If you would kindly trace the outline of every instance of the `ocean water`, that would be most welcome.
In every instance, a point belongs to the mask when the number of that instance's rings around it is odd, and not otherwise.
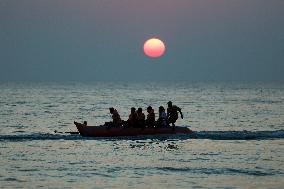
[[[0,83],[0,188],[284,188],[284,84],[277,83],[147,83],[100,82],[85,83]],[[122,118],[126,120],[132,106],[145,108],[150,104],[157,110],[160,105],[165,105],[170,100],[183,109],[184,119],[177,120],[177,125],[188,127],[195,132],[190,135],[145,136],[137,137],[101,138],[85,138],[78,135],[71,135],[63,132],[76,131],[73,121],[88,121],[88,125],[99,125],[111,119],[107,109],[112,106],[118,110]]]

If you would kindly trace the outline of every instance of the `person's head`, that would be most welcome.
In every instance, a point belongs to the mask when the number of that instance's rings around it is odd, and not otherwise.
[[[131,113],[135,113],[136,109],[137,108],[133,107],[131,109]]]
[[[109,110],[112,115],[114,111],[114,108],[112,107],[110,107]]]
[[[147,112],[150,113],[152,109],[152,107],[150,106],[147,107]]]
[[[159,107],[159,112],[161,112],[165,111],[165,108],[162,106]]]
[[[168,104],[168,107],[172,107],[172,102],[170,101],[166,104]]]
[[[142,108],[139,107],[137,111],[137,113],[142,113]]]

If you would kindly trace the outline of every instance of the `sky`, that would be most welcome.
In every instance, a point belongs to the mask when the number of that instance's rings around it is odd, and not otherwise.
[[[119,0],[0,0],[0,81],[161,81],[273,81],[284,82],[284,0],[278,0]],[[148,58],[143,51],[143,45],[146,40],[153,37],[157,37],[164,41],[166,46],[166,52],[161,58]]]

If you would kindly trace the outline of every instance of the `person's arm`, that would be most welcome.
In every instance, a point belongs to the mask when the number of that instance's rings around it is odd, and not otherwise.
[[[168,120],[169,117],[169,108],[167,108],[167,111],[166,116]]]
[[[182,108],[178,108],[178,110],[180,114],[182,119],[183,119],[183,115],[181,109]]]

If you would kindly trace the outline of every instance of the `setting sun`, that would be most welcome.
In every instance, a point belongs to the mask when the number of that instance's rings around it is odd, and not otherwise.
[[[150,57],[155,58],[162,56],[165,52],[165,44],[160,39],[156,38],[150,38],[152,39],[148,39],[144,44],[144,53],[148,56]]]

